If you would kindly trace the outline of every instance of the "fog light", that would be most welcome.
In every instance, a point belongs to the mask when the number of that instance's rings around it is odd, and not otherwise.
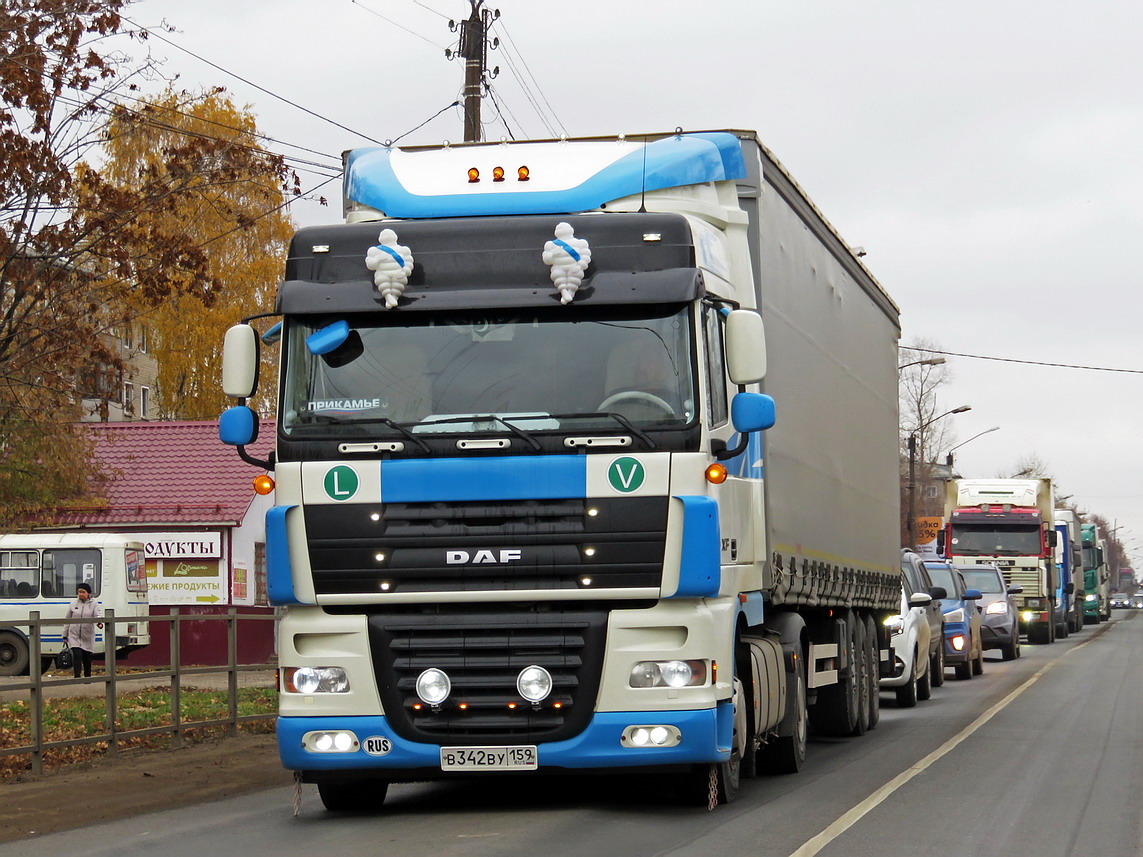
[[[621,735],[621,744],[635,748],[649,748],[674,747],[681,743],[682,738],[680,730],[676,726],[664,725],[637,725],[627,727]]]
[[[532,665],[521,671],[516,682],[518,692],[526,700],[534,704],[542,701],[551,693],[553,682],[551,675],[545,668],[536,665]]]
[[[964,650],[965,646],[965,637],[957,635],[949,639],[953,649],[959,652]]]
[[[440,705],[448,696],[451,690],[451,682],[448,676],[441,669],[431,668],[423,671],[416,680],[416,691],[419,698],[427,704],[434,706]]]
[[[1022,615],[1025,622],[1029,622],[1033,620],[1034,614],[1030,611],[1024,611]]]
[[[354,732],[344,730],[308,732],[302,738],[303,748],[309,752],[318,753],[343,753],[356,751],[360,745]]]

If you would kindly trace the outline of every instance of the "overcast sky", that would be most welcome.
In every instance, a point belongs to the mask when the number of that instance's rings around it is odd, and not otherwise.
[[[706,0],[578,0],[574,3],[502,0],[489,66],[501,66],[492,88],[507,125],[486,100],[487,139],[723,128],[755,129],[850,244],[867,250],[864,261],[902,309],[903,345],[923,338],[952,353],[1128,370],[1115,372],[1043,367],[960,357],[948,359],[954,380],[939,393],[943,411],[968,403],[972,411],[952,417],[955,443],[1000,425],[956,451],[957,467],[966,477],[998,476],[1032,453],[1046,462],[1066,495],[1121,526],[1120,536],[1143,570],[1143,495],[1139,429],[1143,408],[1143,286],[1138,253],[1143,232],[1143,2],[1040,0]],[[280,151],[332,166],[343,149],[404,136],[460,96],[464,65],[443,55],[456,42],[447,19],[468,16],[467,0],[140,0],[127,13],[136,23],[152,26],[164,19],[179,30],[149,47],[186,89],[221,84],[256,114],[262,134],[330,156],[269,144]],[[436,143],[463,139],[460,113],[450,108],[401,143]],[[335,205],[296,204],[293,215],[302,224],[339,220],[339,185],[333,181],[321,190]],[[184,49],[250,82],[246,84],[179,49]],[[306,188],[324,180],[313,173],[301,173]],[[305,113],[276,95],[346,127]]]

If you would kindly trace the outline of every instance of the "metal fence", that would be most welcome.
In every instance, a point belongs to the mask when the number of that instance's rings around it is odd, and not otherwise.
[[[144,620],[131,616],[131,623],[150,622],[152,636],[157,624],[169,624],[171,661],[169,668],[157,668],[125,673],[118,671],[114,646],[116,623],[126,624],[128,619],[116,619],[111,609],[101,618],[41,619],[38,612],[31,612],[27,620],[0,622],[0,631],[26,628],[29,647],[29,676],[28,681],[2,685],[5,693],[27,691],[30,717],[30,743],[20,746],[0,746],[0,756],[31,755],[31,773],[43,773],[45,751],[105,741],[108,754],[116,754],[123,740],[163,734],[170,734],[172,747],[180,746],[186,730],[226,725],[228,736],[236,734],[241,723],[275,718],[277,713],[242,715],[238,713],[240,674],[258,672],[266,676],[268,686],[274,686],[277,669],[266,664],[245,665],[237,663],[239,622],[275,621],[277,617],[271,614],[239,614],[233,606],[226,614],[180,614],[178,608],[172,608],[170,615],[151,615]],[[76,678],[46,678],[41,674],[42,634],[45,628],[70,624],[106,624],[104,639],[110,642],[104,656],[105,674]],[[79,686],[76,696],[92,696],[83,687],[102,684],[105,704],[104,732],[66,740],[44,741],[44,703],[46,689],[55,698],[62,687]],[[169,682],[171,689],[170,724],[121,731],[117,725],[120,692]],[[221,621],[227,623],[227,664],[218,666],[183,665],[180,658],[182,625],[188,622]],[[182,720],[181,693],[189,677],[224,676],[227,696],[227,716],[206,720]]]

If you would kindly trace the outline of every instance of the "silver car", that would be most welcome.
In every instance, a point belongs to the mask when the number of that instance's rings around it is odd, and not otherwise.
[[[1024,590],[1020,585],[1007,585],[999,569],[991,564],[969,566],[956,566],[969,588],[978,589],[983,597],[977,602],[982,611],[981,635],[984,649],[1000,649],[1004,660],[1011,660],[1020,657],[1019,616],[1014,596]]]

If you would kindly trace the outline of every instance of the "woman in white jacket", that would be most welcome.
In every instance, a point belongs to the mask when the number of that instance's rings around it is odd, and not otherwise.
[[[71,649],[73,657],[73,669],[75,677],[80,677],[82,668],[84,676],[90,677],[92,669],[92,656],[95,646],[95,629],[104,627],[102,623],[68,623],[63,630],[65,645]],[[91,595],[91,585],[82,582],[77,585],[77,598],[67,608],[66,618],[102,618],[101,606]]]

